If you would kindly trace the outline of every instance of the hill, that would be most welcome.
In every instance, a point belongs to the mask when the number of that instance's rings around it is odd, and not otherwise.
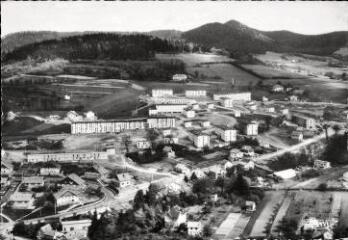
[[[25,45],[15,49],[3,55],[2,60],[6,63],[12,61],[17,61],[29,58],[38,60],[42,60],[58,58],[69,59],[69,60],[84,59],[127,60],[146,60],[152,58],[155,52],[161,52],[176,51],[176,47],[170,44],[168,41],[146,35],[138,34],[126,34],[128,35],[109,33],[87,33],[79,35],[52,39]]]
[[[297,52],[321,55],[327,55],[331,54],[340,48],[346,45],[348,41],[348,32],[334,32],[326,34],[314,35],[304,35],[295,33],[288,31],[260,31],[249,27],[236,21],[232,20],[223,24],[221,23],[210,23],[183,33],[182,38],[192,42],[198,43],[210,48],[211,47],[223,48],[228,50],[233,53],[257,53],[266,51],[293,52]]]

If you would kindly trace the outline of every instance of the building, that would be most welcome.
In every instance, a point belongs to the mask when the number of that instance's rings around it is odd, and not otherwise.
[[[283,180],[291,179],[292,178],[296,177],[296,171],[293,169],[289,169],[285,170],[276,172],[274,172],[274,175]]]
[[[289,109],[285,108],[280,110],[281,114],[285,115],[289,114]]]
[[[44,186],[44,178],[41,176],[31,176],[29,177],[23,177],[22,180],[22,184],[27,186],[29,190],[30,189],[35,188],[37,187],[41,187]]]
[[[185,81],[189,78],[188,77],[186,74],[176,74],[172,76],[172,80],[176,82],[180,82]]]
[[[56,204],[57,207],[70,205],[81,204],[82,202],[79,197],[78,193],[76,191],[69,189],[63,189],[59,191],[55,193],[54,192],[54,196]]]
[[[200,108],[199,104],[198,103],[194,103],[193,105],[192,103],[192,109],[197,110],[201,109]]]
[[[62,188],[71,189],[83,189],[87,187],[87,186],[84,180],[74,173],[73,173],[71,174],[70,174],[60,181],[58,182],[58,186],[61,186]]]
[[[192,122],[191,121],[188,121],[184,122],[184,127],[187,128],[191,128],[192,126]]]
[[[61,222],[62,226],[62,231],[67,238],[70,239],[87,239],[88,229],[91,224],[92,221],[89,219],[85,219],[83,220],[63,221]]]
[[[193,130],[190,133],[190,137],[192,140],[194,144],[197,148],[202,148],[207,146],[208,148],[210,145],[210,136],[206,134],[199,131]]]
[[[242,158],[243,158],[244,154],[240,150],[235,148],[236,149],[231,149],[229,153],[229,160],[232,161],[238,160]]]
[[[272,88],[272,92],[283,92],[284,91],[284,87],[283,86],[279,84],[275,84]]]
[[[97,118],[94,112],[90,111],[89,111],[85,113],[85,116],[86,120],[90,121],[94,121],[98,119]]]
[[[290,101],[292,102],[296,102],[300,99],[297,98],[299,97],[295,95],[291,95],[289,98]]]
[[[68,118],[70,122],[82,121],[83,119],[83,117],[74,111],[69,111],[67,114],[67,118]]]
[[[299,126],[303,127],[307,129],[314,129],[316,124],[316,123],[315,119],[299,114],[292,114],[292,121],[298,125]]]
[[[221,98],[221,104],[223,107],[232,108],[233,106],[233,101],[234,101],[233,99],[224,97],[225,98]]]
[[[226,142],[235,142],[237,139],[237,130],[233,129],[229,127],[222,126],[218,126],[215,131],[217,135],[219,135],[222,140]]]
[[[1,175],[11,175],[13,171],[13,167],[11,163],[7,161],[2,158],[1,161]]]
[[[40,175],[45,176],[56,176],[60,175],[60,168],[58,167],[44,167],[40,169]]]
[[[194,118],[195,116],[195,111],[191,110],[187,110],[186,112],[185,110],[185,116],[188,118]]]
[[[208,109],[214,109],[215,107],[213,103],[208,103],[207,106]]]
[[[179,163],[175,165],[174,170],[179,173],[183,173],[184,175],[189,177],[191,174],[191,170],[185,165],[181,163]]]
[[[151,148],[151,142],[146,140],[142,140],[144,141],[137,141],[136,144],[138,149],[147,149]]]
[[[62,240],[66,239],[66,238],[63,233],[60,232],[56,230],[54,230],[50,224],[44,224],[38,231],[36,237],[36,239],[41,240]]]
[[[33,209],[35,208],[34,203],[34,198],[32,193],[24,192],[14,192],[10,197],[9,201],[13,203],[12,206],[13,209]]]
[[[266,112],[270,113],[274,113],[275,112],[275,108],[273,107],[267,107],[266,110]]]
[[[303,140],[303,135],[302,131],[298,131],[296,130],[292,132],[291,135],[291,139],[297,140],[298,142],[302,142]]]
[[[207,93],[206,90],[185,90],[185,96],[188,97],[196,98],[197,97],[206,97]]]
[[[246,212],[251,213],[255,211],[256,209],[256,203],[253,201],[246,201],[244,207]]]
[[[108,158],[108,156],[107,152],[74,152],[68,153],[64,152],[66,153],[38,153],[28,154],[27,156],[27,160],[29,163],[48,162],[52,161],[55,162],[90,162],[109,159]]]
[[[247,145],[244,145],[242,148],[242,152],[244,152],[244,155],[250,157],[254,156],[255,152],[254,154],[254,150],[251,146]]]
[[[158,115],[168,114],[183,113],[187,106],[186,104],[158,104],[149,109],[149,116]]]
[[[236,117],[240,117],[241,116],[241,112],[237,110],[234,110],[234,116]]]
[[[173,117],[152,117],[148,118],[142,118],[124,119],[120,119],[104,121],[101,120],[97,121],[89,121],[77,122],[71,123],[71,134],[84,134],[107,133],[116,133],[124,131],[137,130],[152,128],[174,128],[176,124],[176,119]]]
[[[249,136],[254,136],[258,135],[258,123],[254,121],[250,122],[252,123],[247,124],[245,130],[245,134]]]
[[[202,233],[202,225],[200,221],[188,221],[187,223],[187,227],[188,235],[193,237],[200,236]]]
[[[327,161],[319,160],[314,160],[314,164],[313,167],[317,169],[326,169],[331,168],[331,163]]]
[[[117,174],[117,179],[121,188],[122,188],[132,185],[133,181],[133,177],[128,173],[120,173],[122,174]]]
[[[152,89],[152,97],[157,97],[155,98],[160,97],[169,96],[173,96],[173,89]]]
[[[235,101],[251,101],[251,92],[242,92],[240,93],[224,93],[214,94],[213,96],[213,100],[218,101],[216,100],[221,100],[223,98],[229,98]]]
[[[202,121],[200,123],[202,127],[210,127],[210,121],[206,120]]]

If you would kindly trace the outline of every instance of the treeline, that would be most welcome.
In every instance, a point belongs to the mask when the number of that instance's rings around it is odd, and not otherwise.
[[[49,59],[62,58],[70,60],[83,59],[129,60],[147,60],[154,57],[155,52],[176,52],[179,50],[179,46],[175,46],[168,41],[145,35],[138,34],[124,35],[108,33],[93,33],[83,35],[66,37],[66,38],[50,40],[45,41],[22,46],[2,56],[2,61],[6,62],[22,60],[29,58],[37,60],[45,60]]]

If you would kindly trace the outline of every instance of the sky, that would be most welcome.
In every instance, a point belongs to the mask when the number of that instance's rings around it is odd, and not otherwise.
[[[147,1],[135,2],[131,1],[109,2],[96,1],[86,2],[59,1],[27,2],[7,1],[1,3],[1,36],[18,31],[36,31],[43,30],[68,32],[73,31],[145,31],[165,29],[173,29],[185,31],[210,22],[225,22],[233,19],[254,28],[267,31],[280,30],[287,30],[304,34],[318,34],[336,31],[348,30],[348,2],[305,2],[301,1],[291,2],[243,2],[212,1],[214,2],[178,1],[165,2],[161,1]]]

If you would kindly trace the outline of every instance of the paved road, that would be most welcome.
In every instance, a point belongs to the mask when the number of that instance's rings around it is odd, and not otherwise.
[[[253,159],[255,162],[260,163],[266,163],[265,161],[269,160],[282,155],[285,153],[290,152],[294,153],[299,151],[302,148],[319,141],[325,138],[326,137],[325,133],[323,133],[321,134],[309,139],[307,139],[300,143],[292,146],[285,149],[282,149],[278,151],[271,153],[262,155]],[[335,134],[335,131],[331,129],[328,129],[328,135],[329,137]]]

